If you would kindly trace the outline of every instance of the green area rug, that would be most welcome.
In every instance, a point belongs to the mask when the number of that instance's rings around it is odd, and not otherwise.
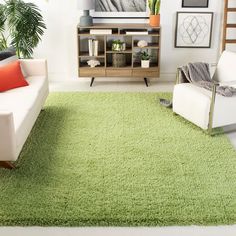
[[[41,113],[17,163],[19,168],[13,171],[0,169],[0,225],[37,226],[159,226],[182,225],[209,225],[236,224],[236,153],[226,136],[222,135],[211,137],[205,134],[198,128],[178,116],[174,116],[171,110],[161,107],[157,101],[158,97],[170,97],[170,94],[136,93],[54,93],[49,96],[45,111]]]

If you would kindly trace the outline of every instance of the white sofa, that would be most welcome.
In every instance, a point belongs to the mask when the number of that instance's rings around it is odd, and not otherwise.
[[[49,92],[48,84],[47,71],[47,65],[46,60],[41,60],[31,59],[29,60],[21,60],[21,66],[24,73],[29,86],[19,88],[0,93],[0,159],[1,165],[7,168],[13,168],[14,166],[11,162],[17,160],[20,153],[26,140],[44,104]]]
[[[226,97],[216,94],[212,91],[209,91],[205,89],[189,83],[182,83],[175,85],[173,95],[173,111],[191,122],[205,130],[207,130],[211,133],[212,128],[215,128],[230,125],[236,123],[236,96],[230,97]],[[228,85],[236,88],[236,53],[224,51],[220,58],[214,75],[212,79],[221,85]]]

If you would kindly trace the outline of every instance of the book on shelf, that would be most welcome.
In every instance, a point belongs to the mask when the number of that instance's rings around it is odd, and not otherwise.
[[[126,30],[125,34],[126,32],[126,35],[148,35],[148,30],[134,30],[136,29],[133,30],[129,29],[131,30]]]
[[[91,57],[95,56],[96,58],[98,55],[98,51],[99,41],[94,39],[90,39],[88,40],[89,56]]]
[[[94,40],[93,43],[93,52],[94,56],[98,56],[98,45],[99,41],[98,40]]]
[[[93,56],[93,39],[89,39],[88,41],[89,55],[89,56]]]
[[[99,35],[111,35],[112,33],[112,29],[90,29],[90,34]]]

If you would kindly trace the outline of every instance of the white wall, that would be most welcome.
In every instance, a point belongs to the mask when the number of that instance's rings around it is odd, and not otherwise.
[[[161,11],[162,38],[161,53],[161,78],[166,79],[173,78],[177,67],[191,61],[204,61],[212,63],[216,63],[220,52],[221,32],[221,25],[223,10],[223,0],[210,0],[209,8],[197,9],[185,8],[181,8],[182,0],[162,0]],[[43,57],[48,59],[50,78],[52,80],[62,80],[66,81],[76,79],[77,77],[77,50],[76,27],[79,21],[80,14],[76,8],[76,0],[50,0],[46,1],[42,0],[31,0],[31,2],[35,2],[41,9],[47,25],[47,30],[42,42],[35,52],[35,57]],[[214,12],[214,21],[212,43],[212,47],[209,49],[186,49],[174,48],[175,26],[176,11],[210,11]]]

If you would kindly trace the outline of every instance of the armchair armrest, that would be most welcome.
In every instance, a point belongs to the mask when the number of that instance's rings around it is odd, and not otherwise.
[[[20,60],[23,73],[27,76],[46,76],[46,78],[48,74],[47,65],[47,61],[43,59],[22,59]]]
[[[16,152],[16,145],[15,132],[13,118],[13,113],[8,111],[4,111],[0,110],[0,156],[0,161],[14,161],[17,159]]]

